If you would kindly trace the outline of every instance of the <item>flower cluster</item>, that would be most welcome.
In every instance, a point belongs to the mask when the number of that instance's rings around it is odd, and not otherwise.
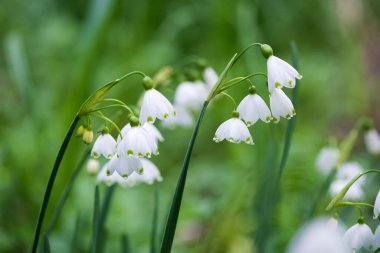
[[[225,140],[234,143],[238,143],[242,141],[248,144],[253,144],[252,137],[249,132],[248,128],[256,123],[259,119],[267,124],[272,120],[276,123],[280,122],[280,117],[288,119],[292,118],[295,114],[295,110],[291,101],[282,90],[283,87],[294,88],[296,83],[296,79],[301,79],[302,77],[291,65],[273,55],[273,52],[270,46],[266,45],[261,45],[261,49],[264,56],[267,58],[268,86],[270,102],[270,110],[262,97],[257,94],[256,87],[252,85],[249,89],[249,94],[243,98],[232,115],[232,118],[222,123],[216,131],[213,139],[216,143]]]
[[[108,160],[98,175],[98,182],[105,182],[109,184],[117,183],[123,186],[132,186],[142,182],[150,184],[156,181],[161,181],[162,179],[159,171],[155,165],[147,159],[159,154],[158,147],[158,142],[164,140],[159,130],[153,124],[157,119],[162,120],[173,118],[176,114],[173,106],[160,92],[153,88],[153,81],[148,77],[144,77],[143,81],[145,92],[143,95],[142,103],[139,117],[135,116],[133,112],[125,105],[122,106],[128,108],[130,112],[129,121],[120,131],[116,139],[110,134],[108,127],[104,127],[97,138],[91,150],[91,156],[96,159],[102,157]],[[95,162],[91,159],[88,165],[88,173],[95,171]]]

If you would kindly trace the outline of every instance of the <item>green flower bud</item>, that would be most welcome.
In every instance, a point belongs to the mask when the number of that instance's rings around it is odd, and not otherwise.
[[[357,222],[360,224],[364,224],[365,222],[364,217],[362,216],[360,217],[359,217]]]
[[[143,79],[143,83],[145,91],[146,90],[148,90],[153,88],[153,81],[149,76],[145,76]]]
[[[232,113],[232,117],[235,118],[239,118],[240,115],[238,111],[234,110]]]
[[[104,127],[102,131],[101,130],[102,134],[108,134],[110,131],[108,127]]]
[[[78,137],[82,137],[84,133],[85,129],[86,128],[82,125],[80,125],[77,130],[76,135]]]
[[[90,126],[86,129],[84,130],[86,131],[84,131],[82,139],[84,143],[89,144],[91,144],[93,140],[93,134],[92,127]]]
[[[263,55],[266,59],[273,55],[273,51],[271,47],[269,45],[265,44],[261,45],[261,51]]]
[[[130,123],[132,127],[138,126],[140,124],[139,119],[135,116],[131,116],[130,119]]]
[[[256,94],[256,87],[255,86],[251,86],[250,88],[249,86],[249,93],[253,95],[254,94]]]

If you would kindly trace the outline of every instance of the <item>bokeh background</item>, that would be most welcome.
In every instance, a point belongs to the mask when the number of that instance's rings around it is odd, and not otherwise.
[[[142,70],[152,76],[164,66],[181,66],[189,56],[203,57],[220,73],[232,55],[252,42],[263,42],[272,45],[275,55],[291,63],[290,41],[295,41],[298,47],[301,73],[303,77],[299,92],[299,106],[296,117],[297,123],[281,189],[281,195],[272,217],[266,215],[266,191],[272,187],[283,144],[287,121],[282,119],[279,125],[259,123],[251,127],[255,146],[212,143],[212,138],[218,125],[230,116],[234,106],[223,98],[217,101],[208,110],[197,141],[192,159],[173,252],[283,252],[293,234],[304,222],[303,218],[324,178],[314,167],[317,151],[333,137],[340,141],[362,116],[371,117],[380,128],[379,94],[380,68],[380,2],[375,0],[289,1],[263,0],[206,0],[202,1],[146,0],[137,1],[125,0],[34,0],[0,1],[0,137],[0,252],[25,252],[30,247],[38,213],[50,171],[66,130],[82,102],[98,87],[133,70]],[[133,252],[148,252],[154,187],[142,185],[134,188],[117,188],[106,225],[105,252],[121,252],[120,241],[121,234],[127,233]],[[79,221],[78,252],[87,252],[90,244],[93,201],[95,178],[87,175],[85,169],[81,173],[50,240],[53,252],[70,252],[75,226]],[[153,160],[161,170],[164,180],[160,185],[159,232],[163,227],[181,165],[192,129],[161,129],[166,140],[160,147],[160,155]],[[73,138],[57,178],[45,223],[47,224],[62,191],[76,164],[87,148],[79,139]],[[257,49],[252,49],[234,68],[230,77],[266,70],[265,60]],[[112,91],[112,96],[135,104],[143,88],[137,80],[132,79]],[[355,147],[353,158],[367,162],[360,139]],[[238,101],[243,98],[247,91],[244,87],[231,91]],[[265,86],[259,80],[257,85],[260,95],[267,97]],[[170,97],[173,93],[176,83],[161,90]],[[256,243],[264,230],[266,234],[263,245]],[[322,215],[327,199],[319,208]]]

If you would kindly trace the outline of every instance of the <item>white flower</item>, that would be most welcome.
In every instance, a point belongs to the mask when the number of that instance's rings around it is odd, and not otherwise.
[[[343,199],[346,200],[353,200],[353,201],[362,199],[363,195],[364,197],[364,192],[360,184],[356,184],[356,183],[352,185],[345,195]],[[337,196],[340,192],[346,185],[349,181],[341,180],[337,180],[331,183],[329,190],[331,196],[333,197]]]
[[[374,237],[371,230],[367,224],[363,223],[357,223],[347,230],[345,234],[344,235],[343,239],[347,244],[353,251],[357,251],[363,247],[369,250],[373,248]]]
[[[296,84],[296,79],[301,79],[302,77],[291,65],[281,59],[277,57],[272,55],[267,60],[268,82],[268,87],[270,92],[272,93],[275,88],[280,88],[284,86],[290,88],[294,88]]]
[[[248,127],[256,123],[256,122],[259,118],[263,121],[267,123],[270,122],[271,118],[271,113],[268,107],[265,102],[260,96],[255,93],[254,94],[250,94],[245,97],[240,103],[237,108],[237,110],[240,114],[240,118],[244,120],[246,123]]]
[[[100,165],[98,160],[94,159],[89,159],[87,163],[86,170],[87,168],[87,173],[92,176],[92,175],[96,175],[98,173]]]
[[[191,113],[188,109],[178,106],[175,105],[176,115],[176,117],[172,117],[167,120],[162,122],[162,126],[163,126],[167,128],[173,128],[177,126],[184,127],[188,127],[193,125],[194,121],[193,117]]]
[[[208,67],[204,70],[203,74],[203,78],[210,89],[215,85],[218,80],[219,77],[218,76],[214,69],[210,67]]]
[[[374,250],[378,248],[380,248],[380,225],[378,225],[375,231],[374,238],[373,246]]]
[[[199,110],[203,103],[206,99],[208,94],[208,90],[205,85],[204,83],[198,81],[196,82],[189,82],[188,81],[181,83],[177,88],[175,93],[174,100],[176,105],[181,107],[190,109],[195,110]]]
[[[318,155],[316,162],[316,167],[322,172],[326,174],[328,174],[336,165],[340,155],[340,151],[338,148],[332,147],[325,147],[323,148],[322,148]]]
[[[152,88],[145,91],[142,104],[140,115],[140,121],[142,124],[146,122],[153,123],[155,122],[156,118],[163,120],[176,115],[174,108],[171,103],[159,92],[153,88]]]
[[[327,220],[324,218],[312,222],[304,226],[296,235],[288,248],[287,253],[350,253],[350,249],[346,246],[342,239],[343,235],[343,231],[340,227],[332,228],[327,225]]]
[[[101,156],[101,155],[110,160],[115,153],[116,151],[116,142],[114,138],[108,133],[106,133],[102,132],[99,136],[95,142],[91,152],[91,155],[95,158],[97,158]]]
[[[295,114],[295,110],[291,101],[286,95],[280,88],[274,88],[270,95],[270,105],[273,117],[275,123],[277,123],[280,121],[280,117],[283,117],[288,119],[292,118]]]
[[[127,124],[122,128],[120,132],[121,132],[121,137],[120,134],[118,135],[117,140],[117,144],[119,144],[123,136],[123,138],[124,138],[129,130],[131,129],[131,126],[129,122],[128,124]]]
[[[377,219],[379,217],[380,213],[380,191],[379,191],[376,198],[374,205],[374,219]]]
[[[232,143],[239,143],[242,141],[248,144],[253,144],[253,141],[249,131],[247,127],[242,120],[239,119],[239,114],[234,112],[233,117],[230,119],[222,123],[218,128],[213,139],[216,142],[220,142],[224,140],[226,140]]]
[[[157,181],[158,182],[162,181],[162,178],[159,170],[154,163],[153,163],[147,159],[141,159],[142,163],[144,169],[142,174],[141,175],[137,175],[141,178],[141,182],[143,182],[147,184],[152,184]]]
[[[144,123],[143,128],[146,129],[149,133],[154,139],[157,144],[158,141],[163,142],[164,140],[164,139],[162,135],[158,129],[153,125],[149,123]]]
[[[347,162],[338,167],[337,178],[344,181],[348,182],[349,181],[354,177],[363,172],[363,169],[359,163],[355,162]],[[362,177],[354,183],[357,185],[361,185],[360,186],[364,185],[365,181],[365,179],[366,178]]]
[[[132,156],[120,156],[116,154],[112,157],[112,158],[108,164],[107,162],[106,169],[107,175],[113,175],[115,171],[121,176],[124,178],[128,177],[134,172],[141,174],[144,171],[143,166],[141,161],[138,157]]]
[[[125,179],[122,178],[118,173],[114,173],[110,175],[107,173],[108,164],[109,163],[105,164],[101,171],[99,173],[97,177],[97,183],[99,183],[103,182],[108,186],[110,186],[116,183],[122,184]]]
[[[118,155],[121,156],[125,155],[141,157],[149,157],[153,154],[157,156],[158,152],[157,144],[154,137],[142,126],[132,126],[130,130],[128,131],[126,135],[120,142],[118,146]]]
[[[368,152],[375,155],[380,154],[380,138],[379,134],[376,130],[376,129],[373,128],[365,132],[364,137],[364,141]]]

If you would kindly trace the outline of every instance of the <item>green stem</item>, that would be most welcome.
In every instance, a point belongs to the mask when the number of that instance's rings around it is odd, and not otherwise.
[[[122,234],[121,239],[121,252],[124,253],[129,253],[131,252],[129,243],[129,239],[127,235],[126,234]]]
[[[374,208],[374,206],[368,203],[356,202],[358,203],[352,202],[340,202],[335,205],[337,206],[352,206],[356,207],[359,206],[363,206],[367,207]]]
[[[110,119],[105,116],[101,114],[97,115],[98,114],[92,114],[90,115],[101,119],[109,123],[117,130],[118,134],[120,134],[120,136],[122,136],[120,128]]]
[[[95,188],[94,202],[93,221],[92,232],[93,230],[91,249],[91,253],[97,253],[97,246],[98,246],[97,242],[99,229],[100,219],[100,210],[99,201],[100,203],[99,196],[99,188],[97,184]]]
[[[158,211],[159,193],[158,184],[156,183],[155,185],[153,201],[153,218],[152,223],[151,242],[151,253],[156,253],[157,251],[157,238],[156,240],[157,234],[157,229],[158,215]]]
[[[237,107],[237,106],[236,102],[232,96],[225,92],[221,92],[220,94],[225,96],[231,100],[233,102],[234,106],[234,111]]]
[[[235,62],[249,49],[252,47],[257,46],[261,47],[262,44],[260,43],[253,43],[248,46],[242,51],[238,54],[235,60]]]
[[[99,111],[106,109],[113,108],[117,107],[125,109],[131,113],[133,116],[134,114],[134,113],[130,107],[126,105],[116,104],[112,104],[114,105],[103,106],[105,107],[96,108],[88,112],[89,113],[91,113]]]
[[[72,135],[73,135],[75,128],[81,118],[77,115],[74,119],[67,133],[61,146],[54,164],[48,183],[43,200],[38,219],[37,224],[35,231],[33,244],[32,249],[32,253],[36,253],[38,246],[39,239],[43,222],[45,216],[49,201],[50,197],[54,184],[56,176],[68,145]]]
[[[378,170],[368,170],[359,174],[350,180],[346,185],[339,193],[336,197],[332,199],[328,206],[327,206],[325,210],[327,211],[331,211],[344,197],[352,185],[361,177],[369,173],[379,173],[380,175],[380,171]]]
[[[161,253],[170,253],[171,251],[172,245],[174,238],[177,223],[180,209],[182,200],[183,193],[187,175],[187,173],[194,145],[202,120],[209,102],[205,100],[203,107],[201,111],[195,128],[190,141],[185,157],[180,176],[178,180],[177,185],[168,217],[161,246]]]
[[[68,183],[60,199],[50,222],[47,228],[46,233],[46,234],[50,234],[55,226],[62,211],[64,205],[69,195],[72,190],[75,183],[77,177],[87,159],[90,153],[90,150],[87,150],[83,155],[81,159],[70,178]]]
[[[224,83],[224,85],[220,90],[220,92],[222,92],[241,83],[255,76],[262,76],[266,77],[268,76],[264,73],[258,72],[260,73],[254,73],[249,75],[245,77],[238,77],[230,80]]]

